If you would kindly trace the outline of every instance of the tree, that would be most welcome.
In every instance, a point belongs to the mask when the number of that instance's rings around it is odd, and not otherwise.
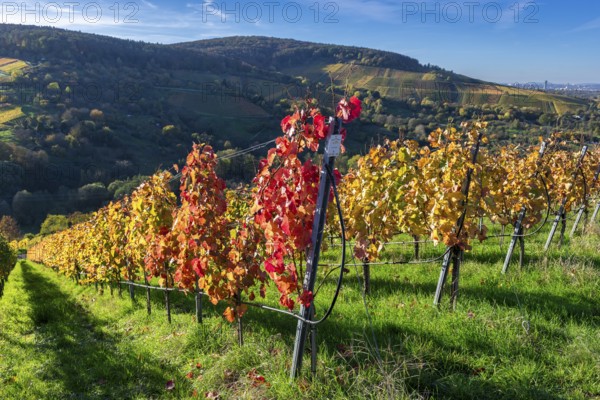
[[[49,207],[49,193],[44,191],[32,193],[26,190],[18,191],[13,198],[12,205],[13,215],[21,225],[32,225],[42,220],[46,214]]]
[[[85,208],[92,209],[97,207],[110,198],[110,194],[106,187],[100,181],[95,183],[87,184],[78,189],[78,201],[80,206]]]
[[[60,85],[56,82],[50,82],[52,83],[48,84],[47,89],[53,91],[59,91],[60,89]]]
[[[171,136],[177,134],[179,131],[177,127],[173,125],[167,125],[162,128],[162,134],[166,136]]]
[[[0,161],[0,192],[4,195],[9,194],[11,195],[17,192],[19,188],[23,186],[23,177],[25,176],[25,172],[21,166],[14,162],[8,161]],[[10,152],[16,152],[15,150]]]
[[[42,224],[40,230],[40,234],[46,235],[60,231],[65,229],[69,227],[69,222],[66,216],[62,215],[48,215]]]
[[[77,211],[67,216],[68,222],[72,225],[74,225],[85,222],[91,219],[92,218],[92,214],[88,213],[82,213],[78,211]]]
[[[9,241],[9,242],[15,240],[20,237],[20,229],[18,223],[12,216],[8,216],[4,215],[0,220],[0,235]]]
[[[7,280],[9,275],[11,271],[14,267],[17,261],[17,257],[16,253],[12,247],[4,238],[0,236],[0,296],[2,296],[5,281]]]
[[[553,114],[549,114],[545,113],[539,117],[538,122],[542,125],[551,125],[554,121],[555,118]]]
[[[132,177],[125,180],[116,180],[110,183],[107,188],[110,193],[114,199],[119,199],[123,197],[132,193],[139,186],[150,177],[142,175],[137,175]]]
[[[104,120],[104,114],[101,110],[97,109],[92,109],[90,112],[90,118],[94,121],[100,121],[100,122]]]
[[[1,200],[3,201],[0,201],[0,216],[9,215],[11,214],[11,211],[9,203],[5,200]]]

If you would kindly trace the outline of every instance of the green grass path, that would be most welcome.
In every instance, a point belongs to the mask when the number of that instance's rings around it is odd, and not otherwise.
[[[140,361],[140,354],[124,344],[120,333],[111,331],[109,322],[95,315],[76,297],[84,288],[73,289],[73,284],[58,276],[51,271],[20,262],[12,275],[4,297],[0,303],[0,378],[3,383],[0,391],[2,399],[51,398],[144,398],[163,393],[165,371],[160,364],[151,360]]]
[[[194,297],[172,293],[173,324],[166,322],[163,293],[152,293],[152,315],[146,314],[144,290],[136,290],[136,302],[107,290],[102,294],[92,286],[81,287],[43,266],[21,261],[11,275],[0,303],[0,399],[167,399],[208,398],[231,399],[545,399],[549,400],[600,399],[600,232],[594,232],[585,237],[576,237],[560,250],[554,246],[547,261],[540,252],[544,235],[528,239],[526,263],[522,271],[513,264],[506,276],[499,274],[505,251],[494,240],[467,253],[461,272],[460,295],[456,312],[448,311],[447,294],[441,309],[431,306],[440,264],[372,268],[371,294],[366,300],[373,325],[369,325],[353,261],[332,317],[318,328],[318,364],[315,378],[309,376],[310,353],[305,356],[304,376],[292,385],[288,377],[296,323],[292,318],[252,308],[244,318],[244,346],[238,346],[234,327],[222,319],[223,305],[213,306],[204,301],[204,323],[194,322]],[[329,303],[335,287],[335,278],[329,277],[317,299],[317,317]],[[332,249],[324,254],[323,260],[333,263],[339,255]],[[384,259],[397,257],[397,253],[411,248],[385,250]],[[278,297],[273,289],[265,302],[275,305]],[[373,338],[377,339],[382,361],[378,361]],[[165,389],[169,379],[176,384],[172,390]],[[256,379],[260,374],[267,383]]]

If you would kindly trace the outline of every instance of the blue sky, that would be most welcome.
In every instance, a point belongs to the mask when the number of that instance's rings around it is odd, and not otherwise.
[[[588,0],[562,1],[555,0],[533,1],[465,1],[311,0],[203,1],[125,0],[67,1],[59,2],[29,1],[25,8],[22,1],[3,2],[0,11],[0,22],[39,24],[152,42],[169,43],[236,35],[263,35],[319,42],[361,46],[397,52],[416,58],[423,63],[430,63],[476,78],[505,83],[549,80],[558,83],[600,82],[600,2]]]

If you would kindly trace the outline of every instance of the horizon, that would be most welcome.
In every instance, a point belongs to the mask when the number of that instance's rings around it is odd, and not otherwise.
[[[594,66],[600,63],[600,51],[593,51],[598,45],[592,36],[600,30],[600,4],[578,0],[569,4],[549,4],[533,1],[518,2],[500,1],[472,2],[436,1],[399,3],[383,0],[333,2],[295,1],[206,1],[199,3],[140,0],[136,2],[108,3],[103,0],[98,2],[3,2],[0,11],[0,22],[53,27],[151,43],[168,44],[234,36],[262,36],[368,48],[402,54],[417,59],[420,63],[435,65],[455,73],[491,82],[508,84],[546,81],[556,84],[592,84],[600,82],[600,78]],[[348,28],[349,35],[340,35],[340,28]]]

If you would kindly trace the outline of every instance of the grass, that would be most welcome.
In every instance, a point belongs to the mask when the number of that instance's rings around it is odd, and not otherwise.
[[[24,61],[10,58],[6,58],[0,57],[0,82],[4,83],[7,82],[12,82],[13,78],[12,73],[15,72],[20,71],[30,66]]]
[[[235,328],[220,317],[224,307],[204,303],[204,324],[195,324],[193,296],[173,294],[173,324],[166,323],[162,292],[152,294],[153,314],[146,315],[143,290],[136,292],[136,302],[105,289],[102,295],[92,287],[81,287],[41,266],[22,261],[13,272],[0,303],[0,399],[48,398],[202,398],[219,395],[221,399],[287,398],[528,399],[600,399],[600,278],[599,231],[569,239],[561,250],[554,244],[547,258],[540,251],[546,236],[541,233],[526,240],[526,266],[521,270],[513,264],[506,277],[500,274],[506,243],[501,247],[497,238],[478,246],[466,255],[461,272],[460,296],[455,312],[449,311],[447,293],[441,309],[431,306],[440,263],[372,267],[371,292],[366,301],[373,326],[369,324],[356,269],[352,260],[340,298],[331,318],[318,328],[318,374],[312,379],[309,372],[310,356],[306,354],[303,375],[292,385],[288,377],[296,323],[288,317],[252,308],[244,318],[244,346],[238,347]],[[329,277],[317,299],[317,316],[324,311],[334,291],[335,278]],[[386,249],[384,258],[396,258],[413,250],[401,245]],[[339,256],[333,247],[323,254],[323,262],[334,262]],[[423,246],[423,256],[440,253],[440,249]],[[176,384],[172,391],[164,387],[170,379]],[[266,302],[274,304],[277,296],[272,292]],[[257,373],[265,378],[266,384],[255,378]]]
[[[18,60],[10,58],[0,57],[0,68],[4,68],[5,66],[9,65],[18,61]]]
[[[215,95],[196,92],[177,92],[175,89],[168,99],[170,105],[200,114],[212,116],[225,116],[230,119],[241,118],[265,118],[269,116],[263,109],[247,100],[235,95],[235,93],[229,94],[219,94]]]
[[[3,128],[0,124],[0,142],[9,143],[15,142],[14,141],[14,136],[12,130],[8,129],[9,130],[3,130]]]
[[[22,110],[21,107],[10,107],[8,108],[4,108],[0,109],[0,124],[4,124],[11,121],[24,116],[25,115]]]
[[[0,58],[0,71],[5,73],[6,74],[10,74],[15,71],[24,69],[28,66],[25,62],[20,60],[7,58]]]

